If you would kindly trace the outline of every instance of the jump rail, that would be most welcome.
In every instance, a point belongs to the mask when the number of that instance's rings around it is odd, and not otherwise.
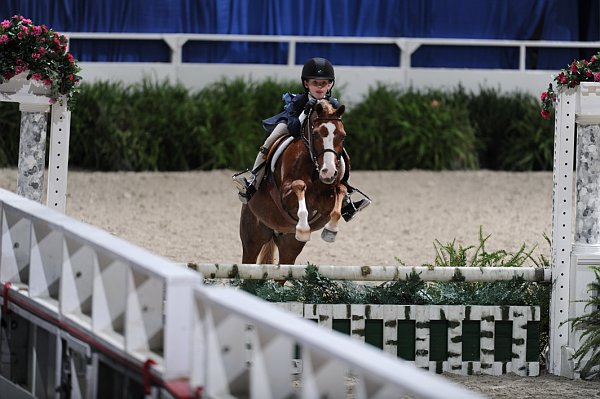
[[[413,272],[418,274],[421,280],[435,282],[446,282],[455,280],[484,282],[505,281],[520,277],[526,281],[551,283],[551,272],[550,268],[532,267],[438,267],[416,266],[347,266],[319,265],[318,270],[321,275],[333,280],[368,281],[399,281],[407,280]],[[271,279],[275,280],[292,279],[299,279],[305,276],[306,266],[302,265],[235,264],[188,264],[189,267],[198,271],[206,278],[219,279],[235,278],[259,280]]]
[[[58,391],[69,389],[71,397],[91,397],[115,394],[98,379],[100,372],[116,381],[129,381],[122,386],[136,386],[147,395],[170,395],[176,398],[245,396],[255,398],[287,397],[294,393],[304,398],[345,396],[348,385],[348,371],[354,376],[353,392],[357,398],[400,396],[404,393],[423,398],[474,398],[478,395],[342,335],[328,331],[244,293],[230,288],[203,286],[201,275],[148,252],[104,231],[77,221],[35,202],[0,189],[1,244],[0,249],[0,281],[3,285],[0,338],[4,361],[0,366],[0,385],[15,392],[27,391],[32,397],[55,397]],[[293,381],[292,369],[296,346],[300,348],[303,367],[297,381]]]

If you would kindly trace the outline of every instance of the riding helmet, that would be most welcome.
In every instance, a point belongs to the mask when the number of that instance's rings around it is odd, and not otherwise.
[[[310,79],[328,80],[335,81],[335,75],[333,66],[330,61],[324,58],[315,57],[310,59],[304,64],[301,77],[302,81]]]

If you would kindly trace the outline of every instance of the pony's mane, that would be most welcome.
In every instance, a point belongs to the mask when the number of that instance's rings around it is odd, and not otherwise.
[[[318,104],[319,103],[322,105],[325,112],[325,113],[330,114],[334,113],[336,111],[335,109],[328,100],[324,99],[320,99],[322,100],[318,100]]]

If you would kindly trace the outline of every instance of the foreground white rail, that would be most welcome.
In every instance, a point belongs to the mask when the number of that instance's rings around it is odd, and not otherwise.
[[[296,344],[300,345],[302,362],[302,398],[332,397],[345,397],[347,393],[347,375],[350,369],[355,377],[355,398],[378,398],[401,397],[404,393],[419,397],[460,398],[474,396],[439,379],[425,380],[423,371],[385,355],[377,349],[364,345],[355,345],[352,339],[341,334],[325,334],[327,330],[315,327],[313,323],[290,315],[254,297],[235,290],[216,288],[197,291],[197,299],[205,302],[197,305],[198,316],[203,318],[209,332],[206,338],[206,356],[210,363],[205,386],[210,397],[222,397],[228,394],[236,394],[235,382],[249,377],[251,389],[250,396],[257,398],[286,398],[294,392],[289,380],[292,369],[291,355]],[[241,337],[245,330],[251,343],[250,359],[243,356],[246,343]],[[245,364],[248,359],[252,365],[249,370]],[[199,382],[199,377],[194,377],[193,386]],[[251,320],[253,327],[246,327]]]
[[[67,390],[72,398],[121,397],[135,392],[175,398],[241,396],[260,398],[284,397],[296,391],[304,398],[345,396],[349,369],[355,376],[355,398],[400,396],[403,392],[422,398],[478,397],[473,393],[342,335],[318,327],[256,298],[230,288],[203,287],[199,274],[150,253],[94,227],[81,223],[53,210],[4,190],[0,190],[0,211],[2,238],[0,248],[0,281],[3,285],[0,344],[4,361],[0,366],[0,382],[3,392],[25,392],[34,397],[58,397]],[[303,366],[298,389],[292,380],[292,368],[296,345],[300,348]],[[99,380],[100,375],[111,380],[111,385]]]

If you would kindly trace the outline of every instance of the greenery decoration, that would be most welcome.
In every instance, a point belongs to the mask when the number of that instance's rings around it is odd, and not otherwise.
[[[455,240],[447,244],[443,244],[438,240],[434,240],[435,258],[433,264],[424,264],[427,266],[437,267],[441,266],[456,267],[462,266],[477,267],[491,267],[495,266],[512,267],[521,267],[528,261],[532,262],[536,267],[550,267],[548,258],[541,254],[537,259],[532,256],[535,247],[528,251],[524,242],[516,253],[511,253],[505,250],[498,250],[490,252],[486,249],[486,244],[492,235],[484,235],[482,226],[480,226],[477,246],[471,245],[465,247],[460,244],[457,244]],[[550,238],[545,233],[543,236],[548,245],[551,246]]]
[[[231,280],[231,284],[266,300],[274,302],[295,302],[327,304],[424,304],[451,305],[459,304],[478,305],[538,305],[547,310],[549,298],[549,289],[547,285],[527,282],[520,278],[515,278],[510,281],[487,282],[464,282],[464,277],[457,274],[451,282],[428,283],[423,281],[413,268],[406,280],[388,281],[379,285],[359,284],[349,281],[335,281],[321,275],[316,265],[307,264],[304,278],[296,280],[291,279],[283,286],[271,280],[242,280],[238,278]],[[540,268],[549,267],[549,260],[542,254],[537,260],[532,257],[533,250],[527,251],[524,243],[515,254],[504,250],[488,251],[485,245],[491,235],[485,236],[480,226],[479,244],[465,247],[453,241],[443,246],[437,239],[434,243],[436,255],[433,263],[423,265],[433,267],[450,267],[463,266],[480,268],[493,266],[516,267],[524,266],[529,262]],[[206,281],[211,284],[211,280]]]
[[[138,83],[99,81],[80,83],[72,109],[69,166],[80,169],[108,171],[123,170],[150,170],[171,171],[228,169],[241,170],[254,162],[257,146],[264,141],[263,118],[280,112],[282,108],[281,92],[302,90],[295,81],[223,79],[196,91],[180,85],[148,78]],[[389,170],[478,168],[493,170],[553,170],[554,121],[539,117],[539,97],[523,93],[501,93],[489,88],[474,93],[460,88],[453,90],[430,90],[419,92],[408,90],[377,89],[357,103],[349,103],[343,120],[348,135],[345,144],[351,158],[352,170]],[[18,157],[20,111],[14,103],[0,102],[0,132],[15,132],[0,135],[0,167],[17,167]],[[335,94],[344,104],[343,90],[338,88]]]
[[[448,101],[438,92],[429,92],[424,94],[412,89],[406,90],[378,82],[376,86],[370,89],[363,101],[351,107],[351,111],[344,115],[344,125],[348,134],[346,141],[352,162],[352,168],[385,170],[414,169],[443,170],[478,169],[476,133],[469,119],[469,113],[465,105]]]
[[[27,80],[32,79],[50,87],[50,103],[62,102],[65,95],[68,104],[72,98],[81,79],[78,73],[80,69],[72,54],[67,51],[67,38],[48,28],[44,25],[35,25],[31,20],[18,15],[0,22],[0,83],[3,83],[22,73],[27,72]]]
[[[585,59],[579,60],[574,60],[566,69],[562,69],[553,79],[556,83],[556,91],[550,82],[548,89],[542,93],[540,98],[542,103],[540,113],[543,118],[548,119],[556,101],[557,93],[566,88],[573,88],[577,86],[582,82],[600,82],[600,51],[592,56],[589,61]]]
[[[587,291],[591,293],[590,297],[585,306],[589,312],[584,315],[568,320],[572,322],[572,330],[582,330],[581,339],[581,345],[574,354],[574,358],[577,362],[575,367],[580,370],[581,377],[585,379],[589,379],[600,376],[600,296],[597,295],[600,291],[600,267],[592,266],[591,268],[595,274],[596,280],[589,283]],[[582,365],[584,358],[589,354],[589,359]]]

